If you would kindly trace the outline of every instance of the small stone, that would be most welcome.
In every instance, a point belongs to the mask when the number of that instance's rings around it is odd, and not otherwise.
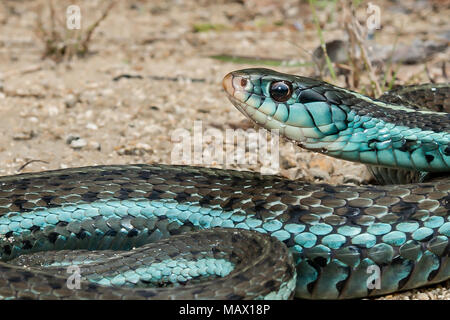
[[[309,167],[312,168],[318,169],[322,171],[326,172],[330,171],[331,168],[333,163],[332,162],[329,158],[326,158],[322,156],[312,159],[309,163]]]
[[[92,141],[88,143],[88,148],[92,150],[95,150],[100,151],[101,149],[101,144],[95,141]]]
[[[78,140],[73,140],[70,144],[70,146],[74,149],[80,149],[86,146],[87,144],[87,142],[83,139],[76,139]]]
[[[330,178],[329,173],[325,171],[317,168],[311,168],[307,171],[309,171],[309,176],[314,177],[314,179],[325,180],[329,180]]]
[[[420,293],[416,295],[417,299],[422,300],[429,300],[429,296],[425,293]]]
[[[58,115],[59,111],[58,107],[56,106],[49,106],[45,109],[47,109],[48,115],[53,117],[54,116]]]
[[[143,143],[137,142],[139,143],[133,143],[128,146],[124,146],[117,148],[117,153],[120,155],[134,155],[141,156],[147,153],[152,153],[153,151],[152,147],[150,145]]]
[[[18,132],[13,135],[13,140],[29,140],[35,137],[36,136],[36,132],[32,130],[28,130],[24,131]]]
[[[66,143],[70,145],[71,148],[76,149],[80,149],[86,146],[87,144],[86,140],[83,139],[76,135],[69,135],[66,140]]]
[[[351,183],[351,184],[355,184],[357,185],[362,183],[364,179],[364,177],[359,176],[351,174],[349,174],[344,177],[342,182],[346,184]]]
[[[66,139],[66,143],[69,144],[71,144],[72,141],[80,139],[80,136],[73,134],[69,134]]]
[[[81,94],[80,99],[81,101],[85,101],[90,104],[95,102],[97,99],[98,98],[96,92],[92,90],[86,90]]]
[[[66,96],[64,101],[65,105],[67,108],[71,108],[75,106],[78,101],[77,97],[75,95],[71,94],[70,94]]]
[[[105,89],[101,91],[101,95],[106,96],[112,96],[110,95],[114,94],[114,90],[113,90],[109,88],[108,88],[106,89]]]
[[[93,130],[97,130],[98,128],[98,126],[96,124],[92,123],[88,123],[86,126],[87,129]]]

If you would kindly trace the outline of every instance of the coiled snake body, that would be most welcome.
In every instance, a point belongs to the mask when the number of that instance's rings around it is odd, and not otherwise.
[[[101,299],[143,298],[172,299],[286,299],[294,296],[315,299],[353,298],[379,295],[444,281],[449,278],[450,184],[447,174],[450,170],[450,92],[448,84],[407,87],[386,94],[377,100],[313,79],[279,73],[265,69],[247,69],[228,74],[224,79],[224,87],[234,105],[251,120],[268,129],[278,129],[281,135],[306,148],[340,158],[368,164],[378,181],[386,185],[368,186],[335,186],[294,181],[275,176],[263,176],[256,173],[184,166],[148,165],[97,166],[0,177],[0,298]]]

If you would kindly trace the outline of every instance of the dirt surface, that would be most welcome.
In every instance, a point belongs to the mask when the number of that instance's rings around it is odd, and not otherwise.
[[[93,34],[89,54],[83,58],[75,57],[69,61],[57,63],[50,59],[41,59],[45,47],[36,34],[36,19],[39,13],[38,7],[47,1],[5,1],[0,6],[0,169],[0,175],[100,164],[154,163],[177,163],[196,164],[192,161],[173,161],[172,152],[179,140],[176,129],[183,129],[192,136],[194,121],[201,121],[202,131],[214,129],[217,136],[229,129],[250,129],[252,125],[228,101],[221,86],[222,76],[231,71],[256,65],[216,61],[208,56],[224,54],[299,60],[311,64],[311,52],[320,44],[309,5],[295,1],[220,1],[119,1]],[[382,29],[375,32],[374,44],[388,46],[396,42],[407,45],[418,41],[449,41],[450,27],[448,23],[449,5],[439,1],[371,1],[380,6]],[[294,179],[332,183],[368,183],[370,176],[364,166],[301,150],[288,142],[280,141],[279,174]],[[397,84],[447,81],[449,50],[444,49],[420,62],[409,65],[396,65]],[[339,13],[334,8],[326,7],[317,9],[325,40],[347,39]],[[388,299],[450,299],[449,282],[443,284],[384,297]],[[105,5],[99,1],[71,1],[82,9],[82,28],[99,17]],[[227,164],[218,158],[211,162],[198,164],[204,166],[257,170],[264,166],[260,158],[255,164]],[[315,72],[312,66],[275,67],[279,71],[310,76]],[[223,144],[205,139],[202,143],[204,150],[226,149],[232,142]],[[58,1],[56,13],[60,20],[65,20],[64,1]],[[366,8],[363,4],[357,12],[363,23]],[[345,76],[339,76],[335,84],[346,86]],[[362,74],[361,87],[369,84],[368,75]],[[124,74],[143,77],[113,79]],[[203,27],[211,30],[197,32]]]

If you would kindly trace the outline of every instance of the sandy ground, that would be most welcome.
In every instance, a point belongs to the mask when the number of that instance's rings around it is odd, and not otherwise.
[[[222,53],[310,61],[312,52],[319,44],[309,5],[293,1],[279,2],[270,0],[237,2],[227,1],[193,1],[120,1],[94,33],[88,57],[75,58],[68,62],[56,63],[48,59],[42,61],[43,44],[35,34],[38,5],[46,1],[6,1],[0,8],[0,160],[0,175],[100,164],[153,163],[189,163],[189,161],[173,161],[172,152],[179,141],[176,129],[183,129],[191,136],[195,121],[201,121],[202,131],[214,129],[217,136],[227,129],[248,129],[253,126],[228,102],[221,85],[222,77],[232,70],[255,66],[213,60],[208,56]],[[381,8],[382,30],[376,32],[376,43],[389,45],[396,39],[403,43],[412,43],[415,39],[432,40],[438,35],[449,31],[448,18],[450,11],[449,6],[432,9],[429,1],[399,2],[376,1]],[[292,178],[332,183],[365,183],[371,180],[364,166],[301,150],[288,142],[280,141],[279,174]],[[441,62],[450,60],[448,50],[431,57],[426,63],[397,66],[398,84],[428,82],[430,77],[436,81],[444,81],[450,69]],[[318,10],[319,18],[323,23],[325,40],[346,39],[339,17],[332,7]],[[388,299],[450,299],[448,283],[384,297]],[[97,1],[72,1],[82,9],[83,28],[101,14],[104,3]],[[226,164],[218,158],[214,161],[200,164],[205,166],[259,170],[263,164],[260,158],[255,164]],[[286,67],[275,68],[280,71],[310,76],[314,71],[312,67]],[[203,150],[226,149],[227,144],[204,140]],[[210,23],[217,29],[196,33],[195,26]],[[133,78],[112,79],[122,74],[141,75],[143,79]],[[336,83],[345,86],[345,79],[341,76]],[[56,14],[64,20],[64,10],[59,10]],[[179,77],[176,81],[159,77]]]

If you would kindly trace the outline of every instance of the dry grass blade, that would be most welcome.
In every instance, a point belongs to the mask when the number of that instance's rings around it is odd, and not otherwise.
[[[375,71],[373,67],[369,57],[367,51],[364,41],[365,36],[364,31],[362,27],[358,21],[354,12],[353,6],[345,1],[341,1],[342,5],[345,29],[349,36],[350,44],[350,50],[349,55],[350,55],[353,67],[352,78],[353,76],[353,81],[352,86],[356,87],[359,77],[359,67],[356,61],[356,57],[355,50],[356,46],[360,49],[361,57],[368,72],[369,77],[373,87],[374,87],[376,96],[381,95],[383,92],[376,76]]]
[[[102,14],[92,25],[88,27],[86,34],[84,38],[81,42],[81,46],[85,53],[86,52],[88,51],[88,46],[90,42],[92,34],[102,21],[107,17],[110,10],[114,7],[116,3],[115,1],[111,1]]]
[[[38,8],[39,11],[35,27],[35,33],[40,40],[44,43],[44,51],[41,58],[50,58],[58,62],[65,60],[70,60],[74,55],[82,57],[86,55],[89,51],[89,46],[94,32],[102,21],[106,19],[110,11],[116,3],[116,1],[109,1],[105,9],[102,10],[101,16],[94,21],[91,25],[84,30],[80,29],[69,30],[66,26],[65,21],[61,21],[59,12],[64,8],[64,15],[66,8],[59,3],[59,7],[55,8],[53,0],[48,0],[47,3],[49,21],[47,25],[44,23],[46,14],[42,3]]]
[[[328,55],[326,47],[326,43],[323,36],[321,27],[316,13],[315,6],[315,1],[313,0],[309,0],[309,4],[313,15],[314,24],[316,25],[318,35],[323,53],[328,69],[333,80],[336,81],[336,74],[334,70],[333,65]]]

